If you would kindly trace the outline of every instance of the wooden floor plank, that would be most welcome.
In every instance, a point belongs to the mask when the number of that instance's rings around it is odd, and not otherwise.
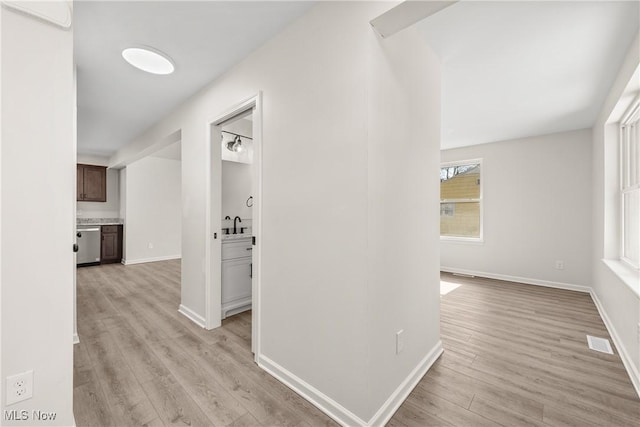
[[[276,424],[293,426],[302,421],[290,408],[282,404],[272,396],[270,388],[265,388],[247,376],[244,370],[240,370],[227,360],[219,355],[219,350],[213,345],[209,345],[189,336],[184,336],[176,340],[177,345],[185,349],[185,353],[192,357],[207,374],[221,382],[229,391],[258,421],[266,425]]]
[[[107,401],[97,379],[94,372],[91,370],[84,373],[91,378],[78,385],[74,385],[73,395],[74,405],[74,413],[76,420],[81,420],[83,426],[117,426],[112,416],[112,412],[108,405]]]
[[[541,427],[545,425],[543,421],[525,416],[515,411],[510,410],[508,406],[503,403],[505,402],[499,403],[489,400],[485,400],[480,397],[475,396],[469,408],[473,412],[498,423],[503,426]]]
[[[111,409],[111,414],[115,421],[116,425],[143,425],[158,417],[157,412],[147,397],[140,384],[136,379],[135,375],[128,367],[125,359],[118,349],[115,341],[107,331],[87,339],[87,347],[95,368],[96,377],[103,391],[108,405]]]
[[[77,279],[79,343],[74,348],[74,410],[77,426],[192,425],[223,426],[265,426],[284,425],[300,427],[335,426],[335,422],[256,365],[250,350],[252,311],[225,318],[222,328],[207,332],[176,311],[180,303],[180,260],[125,266],[115,264],[79,269]],[[460,286],[441,298],[441,327],[444,352],[389,421],[390,427],[459,426],[640,426],[640,403],[618,354],[608,355],[591,351],[586,346],[586,333],[611,339],[589,294],[479,278],[466,278],[443,274],[442,280]]]
[[[201,367],[182,351],[169,343],[163,342],[155,342],[151,345],[156,353],[178,380],[189,394],[199,405],[209,418],[213,424],[221,426],[228,425],[239,419],[249,412],[216,380],[205,376]]]
[[[454,425],[427,412],[420,406],[416,405],[410,401],[406,401],[398,410],[388,425],[396,425],[396,423],[402,426],[413,427],[443,426],[445,427]]]
[[[262,426],[250,413],[246,413],[246,414],[234,421],[229,424],[228,423],[228,427],[253,427]]]

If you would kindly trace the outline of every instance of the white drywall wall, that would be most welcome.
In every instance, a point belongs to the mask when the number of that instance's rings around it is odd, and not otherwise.
[[[126,199],[125,204],[125,220],[126,238],[124,243],[126,254],[126,264],[174,258],[179,258],[181,253],[181,161],[155,157],[148,157],[128,165],[126,169],[125,190]]]
[[[591,131],[587,129],[441,151],[441,161],[446,162],[481,158],[483,162],[481,174],[483,185],[483,243],[470,243],[441,240],[441,265],[443,269],[463,270],[509,277],[590,287],[591,209]],[[564,269],[556,270],[556,261],[564,261]]]
[[[252,194],[252,186],[251,165],[237,162],[227,161],[222,161],[222,199],[221,203],[222,209],[222,217],[229,216],[233,219],[236,216],[240,216],[243,220],[252,218],[252,208],[247,206],[247,200]],[[247,224],[240,224],[244,227]]]
[[[612,113],[640,63],[640,36],[639,34],[629,48],[622,66],[593,128],[593,179],[592,183],[593,213],[592,229],[594,234],[591,263],[592,267],[592,287],[604,313],[611,333],[615,336],[618,351],[622,354],[637,391],[640,395],[640,344],[638,338],[640,331],[640,297],[611,270],[604,264],[603,259],[614,259],[618,258],[619,242],[618,238],[620,222],[618,191],[619,191],[617,125],[609,122],[616,122],[620,117],[612,117]]]
[[[126,253],[127,230],[128,228],[126,222],[126,172],[127,172],[126,168],[119,169],[119,217],[124,221],[123,234],[122,259],[126,261],[127,251]]]
[[[438,342],[437,171],[440,95],[439,64],[411,29],[388,40],[379,40],[368,22],[397,3],[374,2],[329,2],[317,4],[311,11],[114,156],[110,164],[124,164],[180,128],[183,150],[182,188],[183,192],[182,305],[205,317],[205,271],[207,170],[209,137],[207,123],[247,98],[263,91],[262,254],[261,285],[262,299],[262,355],[302,382],[306,392],[321,392],[339,406],[367,422]],[[414,232],[394,235],[392,248],[375,234],[386,231],[369,224],[382,225],[388,218],[409,218]],[[412,194],[384,183],[395,174],[415,178]],[[407,327],[404,353],[395,357],[395,327]],[[395,135],[398,111],[405,115],[404,139],[383,140],[381,136]],[[396,260],[403,258],[417,262],[400,274]],[[377,261],[376,270],[383,278],[372,278],[369,269]],[[403,151],[417,149],[413,158]],[[382,303],[392,293],[393,297],[388,305]],[[382,213],[373,210],[386,205]]]
[[[100,166],[109,166],[109,157],[108,157],[78,153],[76,161],[80,164],[86,164]]]
[[[4,7],[0,7],[2,112],[1,181],[1,282],[2,290],[0,327],[2,343],[0,374],[4,391],[6,376],[33,370],[33,398],[7,407],[5,398],[1,399],[2,425],[73,425],[72,391],[73,383],[73,277],[75,270],[72,246],[74,241],[75,177],[73,45],[73,32]],[[27,411],[29,420],[9,421],[3,417],[10,410]],[[38,420],[33,418],[33,410],[56,412],[55,420]],[[48,207],[43,215],[42,206]]]
[[[126,216],[126,168],[123,168],[118,171],[119,173],[119,217],[125,220]]]
[[[371,71],[367,90],[369,98],[368,104],[367,187],[368,199],[367,222],[367,275],[367,332],[368,340],[369,410],[376,410],[381,407],[400,378],[405,378],[439,342],[440,303],[439,284],[439,170],[441,79],[439,59],[410,27],[379,43],[370,36],[371,56],[367,65]],[[396,332],[403,330],[404,351],[396,355]]]

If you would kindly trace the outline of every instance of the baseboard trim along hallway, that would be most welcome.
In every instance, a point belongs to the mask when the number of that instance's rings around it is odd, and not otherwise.
[[[609,333],[627,372],[639,398],[640,396],[640,375],[626,349],[622,344],[621,340],[609,317],[603,307],[595,292],[591,290],[590,294],[599,313]]]
[[[437,343],[407,377],[387,400],[369,422],[366,426],[385,426],[424,376],[435,362],[444,353],[442,342]]]
[[[443,352],[442,342],[439,341],[420,362],[391,395],[368,422],[362,419],[317,389],[267,357],[262,355],[258,359],[258,365],[277,379],[300,395],[338,423],[346,427],[359,426],[367,427],[372,426],[384,426],[406,399],[429,369]]]
[[[463,269],[448,267],[441,267],[439,271],[455,274],[459,274],[486,278],[532,285],[554,288],[589,293],[591,292],[591,288],[587,286],[571,284],[567,283],[550,281],[514,276],[484,272]]]
[[[178,312],[186,317],[202,328],[206,328],[206,322],[205,318],[201,316],[192,310],[182,304],[180,304]]]
[[[181,255],[168,255],[170,256],[151,257],[153,258],[135,259],[132,260],[128,259],[123,259],[122,264],[127,265],[132,265],[146,263],[164,261],[179,259],[181,259]]]

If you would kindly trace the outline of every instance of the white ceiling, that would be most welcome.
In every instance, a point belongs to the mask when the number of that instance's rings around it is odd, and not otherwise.
[[[443,62],[442,122],[442,148],[449,148],[584,128],[592,126],[617,73],[625,53],[638,30],[640,18],[639,2],[596,2],[467,2],[455,4],[419,23],[418,27]]]
[[[130,2],[126,1],[75,1],[74,6],[74,37],[75,57],[78,73],[78,153],[109,156],[167,114],[201,88],[223,73],[308,10],[314,2],[304,1],[280,2],[158,1]],[[121,50],[134,45],[151,46],[169,55],[177,66],[174,74],[166,76],[148,74],[132,67],[121,58]]]
[[[416,24],[443,62],[442,147],[448,148],[584,128],[592,126],[629,45],[638,30],[640,17],[639,2],[545,2],[499,2],[462,1]],[[156,1],[76,1],[74,5],[75,25],[74,30],[76,63],[78,67],[78,153],[109,156],[277,33],[308,10],[314,2],[302,1],[280,2]],[[121,58],[121,49],[133,45],[148,45],[168,54],[176,64],[176,72],[168,76],[150,75],[132,67]]]

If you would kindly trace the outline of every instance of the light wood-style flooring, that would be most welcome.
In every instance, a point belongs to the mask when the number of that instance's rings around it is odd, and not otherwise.
[[[441,298],[441,335],[445,352],[423,378],[390,422],[389,426],[482,426],[491,425],[514,426],[640,426],[640,400],[636,394],[618,354],[610,355],[592,351],[587,347],[586,334],[611,339],[590,296],[583,293],[480,278],[465,278],[442,273],[443,286],[461,285]]]
[[[78,426],[190,425],[195,426],[336,426],[334,422],[313,406],[256,366],[250,351],[251,317],[250,311],[228,318],[218,330],[202,330],[176,311],[180,300],[180,261],[167,261],[129,266],[109,265],[77,269],[77,295],[79,344],[74,346],[74,415]],[[389,426],[482,426],[487,425],[640,426],[640,403],[617,355],[604,355],[587,349],[585,334],[609,337],[588,294],[482,279],[469,279],[443,275],[444,280],[461,286],[442,297],[441,328],[445,351],[391,420]]]

